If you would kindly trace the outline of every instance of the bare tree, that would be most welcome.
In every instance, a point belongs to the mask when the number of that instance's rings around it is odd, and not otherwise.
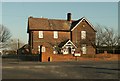
[[[5,26],[1,25],[0,26],[0,42],[5,42],[11,38],[11,33],[10,32]]]
[[[118,36],[118,34],[114,32],[115,31],[111,28],[108,28],[104,26],[99,25],[95,26],[97,27],[96,42],[96,45],[99,46],[112,46],[110,47],[115,46],[117,46],[119,42],[120,38],[120,36]]]
[[[0,48],[3,48],[8,45],[7,44],[6,42],[11,38],[11,34],[9,30],[4,26],[0,24]]]
[[[12,39],[8,41],[8,45],[9,49],[16,51],[24,45],[25,45],[23,42],[18,39]]]
[[[104,27],[106,26],[97,25],[96,27],[97,31],[96,36],[96,44],[95,45],[97,49],[100,49],[104,47],[107,47],[107,49],[113,51],[111,52],[115,53],[115,49],[118,47],[120,40],[120,35],[119,37],[118,33],[116,33],[112,28]]]

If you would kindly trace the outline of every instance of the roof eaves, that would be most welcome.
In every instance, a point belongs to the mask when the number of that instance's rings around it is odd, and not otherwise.
[[[93,29],[96,33],[95,27],[90,23],[86,17],[83,17],[90,25]]]
[[[76,48],[78,48],[73,44],[71,40],[67,40],[65,44],[64,45],[63,47],[62,45],[62,48],[65,47],[65,45],[69,42],[71,42],[72,45]]]

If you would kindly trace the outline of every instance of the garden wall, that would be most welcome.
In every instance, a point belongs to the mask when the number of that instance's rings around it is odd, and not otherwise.
[[[83,55],[79,57],[75,57],[74,55],[69,54],[65,55],[59,54],[52,54],[42,53],[41,60],[41,62],[50,62],[57,61],[55,62],[60,61],[81,61],[88,60],[86,61],[95,60],[93,61],[98,60],[113,60],[111,61],[115,60],[119,60],[120,54],[111,54],[104,52],[106,53],[96,54],[89,54]]]

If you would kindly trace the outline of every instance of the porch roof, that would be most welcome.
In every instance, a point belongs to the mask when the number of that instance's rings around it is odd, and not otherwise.
[[[72,41],[68,39],[62,42],[58,45],[60,48],[64,48],[66,45],[71,44],[73,47],[77,48],[72,42]]]

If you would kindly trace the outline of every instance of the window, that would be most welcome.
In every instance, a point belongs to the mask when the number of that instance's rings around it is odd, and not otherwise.
[[[54,38],[56,38],[57,40],[58,36],[58,32],[56,31],[54,31]]]
[[[43,52],[47,51],[46,50],[44,46],[43,45],[41,50],[39,45],[38,47],[38,51],[40,52],[40,50]]]
[[[40,53],[40,46],[38,46],[38,50]]]
[[[82,26],[85,27],[85,25]]]
[[[86,54],[87,51],[86,44],[83,44],[82,47],[82,54]]]
[[[44,46],[42,48],[42,52],[45,52],[46,50]]]
[[[39,38],[43,38],[43,31],[39,31]]]
[[[86,39],[86,31],[81,31],[81,39]]]

